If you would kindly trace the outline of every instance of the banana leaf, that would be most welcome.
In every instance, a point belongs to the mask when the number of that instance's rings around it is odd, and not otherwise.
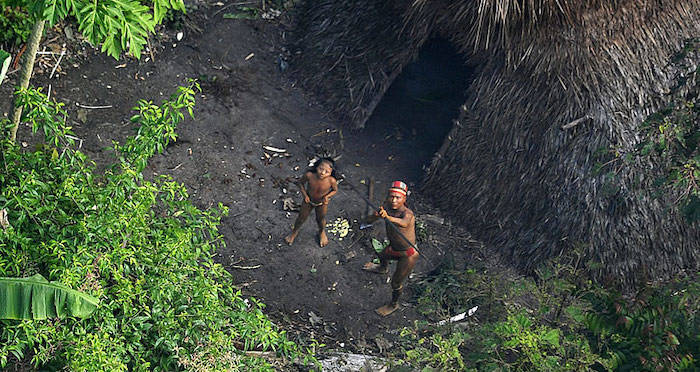
[[[0,49],[0,85],[1,85],[4,78],[10,65],[11,59],[11,55],[8,53]]]
[[[56,282],[49,282],[39,274],[26,278],[20,278],[0,277],[0,319],[13,319],[18,320],[56,318],[74,317],[83,318],[90,316],[97,307],[99,300],[91,295],[74,290]]]

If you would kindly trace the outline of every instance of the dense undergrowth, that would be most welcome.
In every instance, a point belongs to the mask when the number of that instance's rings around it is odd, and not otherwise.
[[[74,371],[169,371],[186,369],[199,371],[274,370],[268,361],[246,355],[245,350],[276,350],[279,363],[301,357],[312,360],[262,313],[264,305],[251,298],[244,298],[226,271],[212,260],[215,250],[224,243],[216,228],[227,210],[224,206],[209,210],[200,210],[191,204],[184,186],[163,175],[147,181],[141,174],[149,158],[176,138],[175,128],[187,111],[191,116],[197,84],[193,83],[159,106],[141,100],[131,121],[140,124],[138,133],[123,144],[113,143],[117,162],[103,174],[96,174],[94,164],[73,145],[65,113],[59,104],[49,101],[40,91],[24,90],[18,96],[34,129],[44,132],[46,142],[34,151],[26,151],[6,140],[0,141],[0,209],[6,210],[9,222],[0,229],[0,276],[24,277],[39,273],[47,278],[98,297],[101,303],[91,318],[81,320],[70,318],[46,320],[0,321],[0,367],[30,362],[36,367],[52,370],[67,368]]]
[[[33,23],[28,11],[20,5],[19,1],[15,0],[0,0],[0,31],[0,49],[10,50],[26,41],[30,34]]]
[[[401,331],[401,347],[394,357],[404,362],[394,367],[395,371],[418,369],[425,371],[693,371],[700,370],[700,295],[700,273],[682,276],[664,283],[649,283],[633,296],[624,297],[614,290],[605,289],[589,281],[580,253],[562,257],[542,267],[533,277],[507,278],[486,268],[468,264],[464,269],[443,267],[438,274],[418,282],[416,298],[418,310],[432,321],[420,322]],[[475,312],[463,322],[438,325],[438,321],[471,309]]]

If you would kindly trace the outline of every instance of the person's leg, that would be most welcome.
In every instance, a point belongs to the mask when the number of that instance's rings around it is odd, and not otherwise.
[[[293,243],[298,234],[299,230],[310,214],[313,207],[307,203],[303,202],[298,216],[294,224],[292,232],[286,238],[285,236],[285,241],[290,245]]]
[[[326,220],[325,217],[327,212],[328,204],[322,204],[322,205],[315,207],[316,213],[316,219],[319,230],[319,245],[324,248],[328,243],[328,238],[325,231]]]
[[[401,258],[398,262],[396,269],[391,279],[392,295],[390,303],[375,310],[380,316],[387,316],[399,308],[399,299],[403,291],[403,285],[406,279],[410,274],[417,263],[418,253],[416,252],[410,257]]]
[[[396,259],[386,252],[390,250],[390,246],[388,246],[381,252],[377,253],[378,259],[379,257],[380,264],[376,264],[373,262],[368,262],[363,266],[363,270],[375,273],[384,274],[388,273],[388,264],[391,259]]]

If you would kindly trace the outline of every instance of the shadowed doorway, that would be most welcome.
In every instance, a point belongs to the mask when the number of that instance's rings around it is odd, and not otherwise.
[[[471,81],[473,69],[465,64],[464,60],[446,39],[432,39],[425,43],[416,60],[406,66],[390,87],[367,122],[365,132],[372,142],[371,151],[401,173],[408,182],[418,183],[433,156],[439,149],[452,126],[452,120],[459,116],[459,108],[466,100],[465,91]]]

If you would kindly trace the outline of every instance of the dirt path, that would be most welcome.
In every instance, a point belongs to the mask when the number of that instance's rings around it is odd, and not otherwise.
[[[372,258],[368,232],[359,233],[355,222],[351,234],[342,241],[334,240],[325,248],[319,248],[313,220],[308,221],[294,245],[289,247],[281,243],[296,216],[282,210],[282,199],[291,196],[300,201],[295,187],[290,184],[285,187],[273,182],[299,175],[308,160],[305,149],[311,141],[321,142],[327,133],[343,126],[326,118],[322,109],[293,86],[293,78],[280,72],[276,61],[282,46],[281,27],[274,22],[222,19],[220,13],[202,26],[202,34],[186,33],[183,40],[166,42],[164,50],[156,55],[156,61],[115,60],[94,52],[76,68],[67,67],[66,74],[50,81],[45,74],[33,79],[34,84],[52,87],[52,95],[65,102],[75,126],[74,131],[83,140],[82,149],[100,164],[111,161],[109,148],[112,140],[120,141],[133,132],[130,109],[139,98],[158,101],[169,94],[187,78],[198,78],[204,90],[198,100],[194,119],[183,123],[178,130],[179,140],[152,161],[146,171],[155,174],[168,174],[186,185],[194,202],[201,207],[210,207],[220,202],[230,208],[230,216],[224,219],[220,230],[225,236],[227,247],[219,253],[218,261],[226,266],[245,293],[261,299],[267,306],[267,312],[293,335],[321,339],[331,348],[364,352],[385,348],[381,340],[392,337],[390,331],[410,324],[421,317],[410,304],[411,284],[403,299],[409,304],[385,320],[372,311],[385,302],[391,293],[386,278],[360,271],[362,264]],[[345,133],[343,158],[338,162],[347,177],[330,206],[328,220],[343,217],[352,222],[364,215],[365,203],[347,186],[350,182],[361,190],[365,189],[360,180],[376,177],[378,197],[382,196],[389,181],[402,178],[414,186],[421,171],[417,171],[410,147],[386,138],[380,130],[366,133]],[[483,247],[464,231],[444,225],[429,223],[430,240],[422,244],[422,252],[436,265],[444,252],[450,252],[460,265],[483,256]],[[262,145],[286,148],[291,157],[265,160]],[[435,212],[414,193],[411,205],[419,216]],[[415,271],[423,274],[432,268],[428,260],[421,259]],[[20,138],[33,142],[26,126],[19,133]],[[80,109],[77,105],[112,106],[106,109]],[[384,229],[376,224],[375,233]],[[0,93],[5,94],[8,83]]]

